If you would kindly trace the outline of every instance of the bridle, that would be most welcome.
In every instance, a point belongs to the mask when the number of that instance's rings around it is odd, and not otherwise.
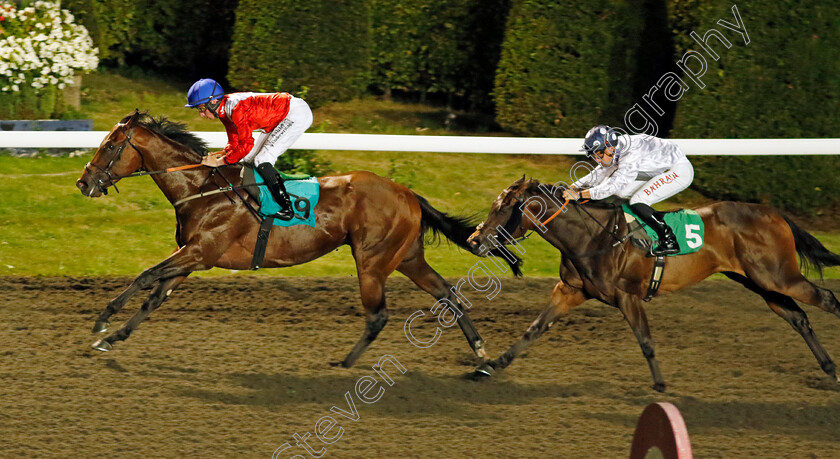
[[[600,227],[613,238],[615,242],[607,247],[575,256],[577,258],[584,258],[608,252],[612,250],[621,244],[629,237],[629,233],[623,237],[617,236],[618,225],[616,224],[614,228],[610,229],[605,226],[596,218],[580,203],[567,200],[560,209],[549,218],[540,224],[544,226],[563,211],[570,204],[574,204],[575,208],[578,212],[582,211]],[[510,235],[520,226],[525,210],[523,206],[524,199],[518,195],[513,195],[516,202],[513,206],[511,214],[502,228]],[[498,231],[491,236],[496,244],[503,245],[499,239]],[[517,242],[528,239],[533,231],[529,231],[526,235],[514,240]],[[479,231],[485,226],[483,222],[477,226],[476,230]]]
[[[135,127],[125,130],[125,124],[119,124],[118,129],[125,135],[125,140],[118,145],[108,164],[104,168],[89,161],[85,167],[89,166],[107,176],[107,182],[100,178],[96,179],[94,185],[91,189],[90,194],[97,189],[104,195],[108,194],[107,190],[111,185],[119,193],[115,182],[121,179],[126,178],[150,175],[166,174],[191,169],[202,166],[201,163],[186,165],[151,171],[145,170],[146,162],[142,152],[132,141]],[[128,144],[137,152],[141,159],[141,169],[136,172],[122,176],[115,175],[112,170],[114,166],[120,159],[123,152]],[[172,203],[175,207],[188,201],[206,196],[233,191],[246,206],[251,213],[260,221],[262,220],[257,211],[238,190],[245,188],[241,186],[235,186],[227,179],[220,175],[228,185],[209,192],[202,192]],[[200,188],[207,184],[219,169],[214,166]],[[115,145],[110,145],[109,150],[113,149]]]
[[[532,231],[519,238],[513,239],[511,235],[520,226],[524,212],[522,205],[524,201],[521,196],[515,195],[513,197],[516,201],[512,208],[511,214],[504,225],[500,229],[505,232],[505,239],[510,243],[517,243],[529,238]],[[498,230],[489,236],[492,240],[492,244],[498,248],[507,245],[499,240],[499,232]],[[476,227],[476,231],[480,231],[485,227],[485,222],[481,222]]]
[[[87,163],[86,167],[90,167],[104,174],[108,180],[107,184],[102,178],[96,179],[95,184],[96,188],[104,195],[108,195],[108,187],[113,186],[118,193],[119,193],[116,183],[119,179],[136,175],[132,174],[122,177],[112,175],[112,169],[115,164],[120,158],[127,145],[130,145],[140,156],[144,164],[145,162],[142,153],[131,141],[135,127],[132,127],[126,132],[123,125],[119,125],[119,130],[125,135],[125,140],[118,146],[110,161],[104,168],[91,162]],[[111,145],[108,149],[113,149],[115,145]]]

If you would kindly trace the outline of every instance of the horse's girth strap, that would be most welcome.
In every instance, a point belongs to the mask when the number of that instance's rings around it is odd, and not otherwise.
[[[252,271],[260,268],[264,260],[267,244],[274,222],[274,216],[270,216],[263,219],[260,226],[254,250],[251,266]]]
[[[654,297],[658,291],[664,271],[665,263],[665,256],[657,256],[654,262],[651,278],[647,293],[644,299],[645,302],[648,302]]]

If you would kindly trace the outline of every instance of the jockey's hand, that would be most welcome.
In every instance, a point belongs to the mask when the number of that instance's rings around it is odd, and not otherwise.
[[[224,159],[224,151],[211,153],[203,157],[201,163],[206,166],[213,167],[217,167],[221,166],[225,164]]]
[[[577,201],[581,197],[580,195],[576,190],[572,189],[567,189],[563,191],[563,198],[572,201]]]

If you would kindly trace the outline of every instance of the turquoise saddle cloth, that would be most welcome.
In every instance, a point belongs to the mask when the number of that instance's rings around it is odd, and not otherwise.
[[[284,185],[291,199],[296,217],[288,221],[284,221],[280,219],[274,219],[274,225],[286,227],[300,225],[316,226],[316,219],[315,208],[318,202],[320,189],[316,176],[301,180],[285,180]],[[255,169],[254,176],[256,183],[261,184],[258,188],[260,197],[260,213],[265,217],[271,216],[280,210],[280,206],[273,197],[267,186],[263,185],[264,180]]]
[[[671,227],[678,241],[681,251],[677,255],[692,253],[700,250],[704,242],[704,224],[702,219],[696,211],[688,209],[664,213],[664,219],[666,224]],[[658,235],[642,221],[639,217],[635,215],[627,204],[623,204],[622,208],[624,212],[632,216],[641,224],[648,235],[654,243],[658,242]]]

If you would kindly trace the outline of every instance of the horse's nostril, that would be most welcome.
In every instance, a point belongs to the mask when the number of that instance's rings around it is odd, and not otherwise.
[[[76,183],[76,187],[83,191],[86,185],[85,184],[80,178]]]

